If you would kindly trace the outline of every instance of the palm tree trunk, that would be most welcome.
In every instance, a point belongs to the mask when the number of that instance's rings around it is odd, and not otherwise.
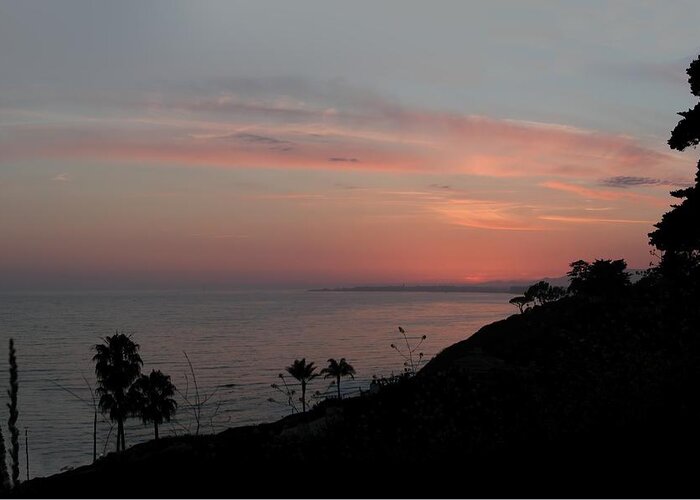
[[[25,430],[25,448],[26,468],[26,480],[29,481],[29,459],[28,438],[28,431],[26,427]]]
[[[96,409],[94,413],[93,430],[93,462],[97,461],[96,460],[97,444],[97,413]]]
[[[123,452],[125,449],[125,435],[123,423],[122,421],[121,438],[121,448]]]
[[[116,451],[119,452],[120,450],[120,443],[122,422],[121,419],[117,419],[117,431],[116,438],[117,442]]]
[[[158,428],[158,424],[159,423],[155,422],[154,423],[155,439],[158,440],[159,438]]]
[[[341,397],[340,386],[340,382],[341,378],[339,374],[337,377],[337,390],[338,398],[340,401]]]
[[[303,413],[307,412],[306,411],[305,390],[306,392],[306,382],[304,381],[301,382],[302,388],[302,403]]]

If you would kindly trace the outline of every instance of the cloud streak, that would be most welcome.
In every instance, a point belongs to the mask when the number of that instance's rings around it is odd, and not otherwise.
[[[356,158],[350,158],[336,157],[332,157],[328,159],[328,161],[333,162],[344,162],[353,163],[357,163],[360,161]]]
[[[602,223],[609,224],[638,224],[649,225],[653,223],[652,221],[646,220],[619,219],[605,218],[592,218],[568,216],[548,215],[538,216],[541,220],[570,223],[593,224],[598,224]]]
[[[687,186],[690,184],[681,182],[664,179],[646,177],[630,176],[616,176],[607,178],[601,180],[600,184],[604,186],[616,188],[627,188],[643,186]]]
[[[365,171],[415,171],[453,173],[502,178],[544,176],[560,178],[603,179],[605,185],[634,187],[649,179],[662,179],[679,170],[679,156],[652,148],[631,137],[566,126],[406,108],[389,99],[345,87],[330,87],[313,102],[313,92],[297,83],[290,89],[301,93],[299,98],[282,93],[282,82],[268,88],[278,94],[265,95],[240,85],[236,92],[164,93],[155,98],[135,97],[114,101],[112,105],[129,111],[111,119],[91,117],[37,121],[4,126],[0,142],[0,157],[7,161],[39,158],[106,159],[129,162],[174,163],[193,166],[336,169],[355,169]],[[651,175],[637,176],[637,171]]]
[[[580,197],[592,200],[603,200],[607,201],[628,200],[637,202],[641,202],[652,205],[664,205],[665,203],[662,199],[647,195],[618,190],[614,191],[591,188],[582,185],[556,181],[548,181],[541,184],[542,187],[574,194]]]
[[[293,150],[294,146],[293,142],[285,140],[281,140],[273,137],[243,132],[236,133],[220,137],[221,140],[234,140],[260,147],[270,151],[288,152]]]
[[[532,218],[533,207],[511,202],[469,199],[449,199],[442,203],[433,206],[433,210],[441,216],[449,223],[460,226],[470,228],[503,231],[540,231],[546,228],[538,223]]]

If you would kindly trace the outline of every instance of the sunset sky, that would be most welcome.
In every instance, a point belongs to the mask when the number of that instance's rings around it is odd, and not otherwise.
[[[668,191],[691,182],[698,152],[674,153],[665,144],[680,112],[694,105],[684,70],[700,52],[700,2],[683,2],[397,2],[32,1],[0,1],[0,288],[240,286],[327,286],[378,283],[458,283],[564,275],[573,259],[626,258],[631,268],[646,267],[651,259],[646,235],[672,201]]]

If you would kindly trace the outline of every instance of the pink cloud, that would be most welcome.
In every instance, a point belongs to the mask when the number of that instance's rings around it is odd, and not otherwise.
[[[170,134],[152,127],[132,132],[117,129],[93,131],[88,128],[39,126],[35,127],[23,127],[8,134],[6,139],[0,141],[0,157],[5,161],[28,159],[50,159],[95,160],[160,163],[196,166],[284,168],[309,168],[335,170],[424,170],[428,159],[422,151],[412,151],[409,145],[401,146],[397,144],[359,145],[353,139],[345,142],[335,139],[324,142],[311,141],[297,145],[291,150],[268,144],[242,141],[225,141],[218,137],[194,137],[178,133]],[[352,158],[356,161],[333,161],[338,158]]]
[[[91,116],[34,113],[4,122],[0,139],[0,166],[28,159],[51,163],[85,161],[76,170],[97,163],[256,169],[314,169],[333,173],[308,175],[281,172],[256,176],[248,171],[226,177],[214,171],[201,176],[201,192],[184,183],[193,176],[174,176],[162,185],[141,185],[132,179],[114,193],[100,186],[99,205],[89,183],[64,183],[61,189],[44,190],[28,183],[4,189],[5,212],[14,219],[2,250],[7,269],[34,269],[36,260],[62,270],[142,274],[146,268],[165,275],[218,279],[308,279],[320,276],[337,279],[443,280],[506,277],[562,272],[573,258],[608,254],[611,249],[629,249],[632,266],[647,261],[646,234],[670,201],[663,186],[643,184],[650,179],[680,179],[693,173],[688,161],[631,137],[565,126],[404,108],[373,95],[338,96],[308,92],[300,97],[221,94],[204,96],[161,96],[151,101],[115,102]],[[32,225],[26,224],[27,212],[13,211],[18,201],[35,203]],[[610,179],[628,189],[600,185],[601,179]],[[217,183],[224,178],[241,177],[241,183]],[[51,168],[51,176],[64,169]]]
[[[5,161],[24,158],[104,159],[131,162],[173,163],[193,166],[303,168],[335,170],[394,171],[398,170],[455,173],[494,177],[547,177],[593,179],[639,175],[662,177],[683,172],[686,166],[679,156],[649,147],[632,137],[575,128],[570,126],[407,109],[377,96],[362,100],[354,95],[337,106],[327,102],[315,102],[283,95],[264,98],[224,93],[217,95],[191,96],[162,96],[155,101],[134,101],[123,107],[131,115],[110,119],[88,117],[41,121],[36,116],[32,124],[8,125],[0,142],[0,155]]]
[[[558,181],[548,181],[541,184],[541,186],[551,189],[572,193],[585,198],[590,199],[611,201],[622,200],[627,200],[646,203],[651,205],[662,206],[668,204],[665,199],[655,197],[627,191],[595,189],[576,184],[572,184]]]
[[[432,209],[450,223],[464,227],[503,231],[538,231],[544,229],[543,225],[538,225],[532,217],[532,208],[521,204],[509,202],[482,200],[459,200],[449,199],[442,203],[433,205]]]
[[[641,224],[648,225],[653,224],[653,221],[647,220],[622,219],[602,218],[594,218],[550,215],[543,215],[538,219],[550,221],[572,223],[596,224],[603,223],[626,224]]]

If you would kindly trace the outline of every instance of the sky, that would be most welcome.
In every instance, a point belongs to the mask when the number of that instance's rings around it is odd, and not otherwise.
[[[691,183],[698,152],[673,153],[665,144],[680,112],[694,105],[684,68],[700,53],[700,4],[696,1],[651,2],[281,1],[69,1],[0,0],[0,288],[131,288],[297,286],[415,283],[472,283],[490,280],[526,280],[565,274],[571,261],[624,257],[632,268],[645,268],[652,260],[647,235],[672,202],[669,191]]]

